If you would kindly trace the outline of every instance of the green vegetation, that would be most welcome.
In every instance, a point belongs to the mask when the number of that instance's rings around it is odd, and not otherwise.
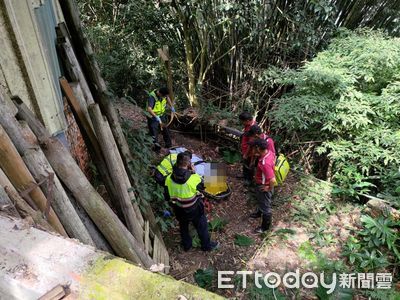
[[[274,72],[277,81],[286,85],[294,85],[293,90],[275,101],[275,108],[270,112],[274,128],[278,130],[285,130],[287,134],[286,144],[301,143],[308,143],[308,149],[302,153],[308,163],[317,160],[313,170],[331,179],[340,186],[332,191],[349,199],[357,199],[360,194],[380,192],[396,205],[400,205],[398,190],[394,185],[399,180],[400,148],[400,104],[398,100],[400,93],[400,39],[391,38],[380,32],[365,30],[356,33],[345,31],[331,43],[327,50],[319,53],[316,58],[297,71],[290,71],[279,73]],[[266,77],[272,76],[267,70]]]
[[[229,164],[233,164],[241,161],[242,158],[240,153],[236,150],[235,150],[227,148],[226,149],[222,149],[222,156],[224,161]]]
[[[383,270],[390,265],[397,265],[400,261],[399,243],[400,237],[399,231],[396,227],[399,223],[394,222],[389,218],[382,218],[374,219],[366,215],[361,216],[362,229],[353,236],[349,237],[344,247],[343,255],[348,258],[350,264],[360,272],[366,272],[370,271]]]
[[[224,228],[228,223],[229,222],[225,219],[217,217],[216,217],[209,221],[208,226],[209,230],[213,232],[222,231]]]
[[[194,278],[196,282],[199,286],[203,288],[210,289],[212,286],[214,278],[214,270],[210,268],[206,268],[208,269],[198,269],[194,274]]]
[[[148,133],[146,128],[134,128],[131,121],[125,119],[122,125],[125,134],[134,159],[129,166],[131,174],[136,174],[134,179],[136,187],[140,187],[140,190],[133,190],[136,194],[139,207],[143,210],[143,203],[149,203],[152,207],[156,215],[157,222],[159,223],[163,231],[167,231],[172,224],[172,220],[167,218],[162,217],[165,210],[171,210],[168,202],[164,200],[164,191],[162,187],[157,184],[151,175],[149,168],[149,166],[153,165],[154,153],[152,150],[152,140]]]
[[[173,64],[175,88],[182,104],[190,103],[196,106],[210,104],[236,112],[244,108],[265,112],[272,106],[271,98],[280,93],[271,85],[259,80],[267,66],[276,66],[280,68],[296,68],[305,60],[311,58],[326,45],[340,26],[352,29],[365,26],[373,28],[381,28],[392,34],[399,34],[399,23],[396,14],[400,0],[358,1],[304,0],[295,1],[277,0],[218,1],[180,0],[167,1],[131,0],[118,1],[114,0],[78,0],[83,16],[83,20],[106,79],[114,91],[119,96],[130,96],[138,100],[144,95],[143,90],[153,88],[165,79],[157,55],[157,48],[163,45],[168,45]]]
[[[247,247],[253,244],[254,244],[254,240],[251,238],[244,235],[237,234],[235,235],[235,239],[234,241],[235,245]]]

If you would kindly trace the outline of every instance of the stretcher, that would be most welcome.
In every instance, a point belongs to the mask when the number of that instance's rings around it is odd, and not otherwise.
[[[196,154],[192,154],[192,158],[191,161],[195,168],[196,173],[203,177],[205,189],[203,193],[207,198],[215,200],[221,200],[226,199],[230,196],[232,192],[227,182],[226,165],[221,163],[209,162],[204,161],[202,157]],[[187,149],[183,147],[174,147],[169,150],[170,153],[179,153],[187,151]]]

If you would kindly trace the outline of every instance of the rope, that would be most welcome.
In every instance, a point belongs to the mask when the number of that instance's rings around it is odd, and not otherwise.
[[[171,111],[170,120],[166,126],[166,127],[170,127],[169,126],[173,121],[175,117],[175,113]]]

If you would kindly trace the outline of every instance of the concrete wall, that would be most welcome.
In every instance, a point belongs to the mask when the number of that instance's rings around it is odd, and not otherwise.
[[[223,299],[223,298],[200,288],[164,275],[147,271],[125,261],[73,240],[64,238],[33,228],[26,222],[9,218],[0,215],[0,251],[1,255],[0,266],[0,298],[9,300],[16,299],[30,300],[37,299],[53,288],[58,285],[70,285],[71,293],[67,299],[181,299]]]

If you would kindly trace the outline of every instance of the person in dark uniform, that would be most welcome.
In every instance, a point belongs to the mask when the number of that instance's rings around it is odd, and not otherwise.
[[[149,132],[153,139],[154,146],[157,151],[161,149],[158,139],[159,130],[161,129],[163,137],[165,144],[165,148],[170,148],[172,145],[169,129],[165,126],[167,123],[166,115],[165,115],[167,104],[167,102],[170,107],[172,112],[176,112],[169,97],[169,90],[165,87],[149,92],[149,96],[147,104],[147,110],[151,116],[147,118],[148,124]]]
[[[208,230],[208,225],[206,216],[204,210],[203,197],[200,191],[204,190],[204,186],[203,181],[200,175],[194,173],[194,167],[191,161],[190,156],[185,153],[179,153],[175,165],[174,164],[172,174],[168,175],[165,180],[166,196],[167,200],[171,201],[174,212],[179,224],[181,237],[181,241],[184,251],[190,250],[192,246],[192,239],[189,232],[189,223],[193,224],[197,232],[201,242],[201,249],[204,251],[209,251],[218,248],[218,243],[210,240],[210,236]]]

